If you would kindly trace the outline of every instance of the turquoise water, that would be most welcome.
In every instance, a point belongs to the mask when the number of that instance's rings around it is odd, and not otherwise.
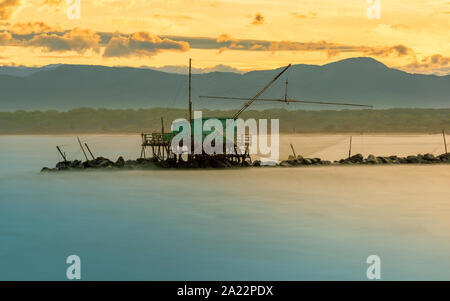
[[[323,167],[288,169],[275,168],[211,171],[166,171],[162,170],[39,174],[40,167],[54,165],[57,159],[55,145],[70,143],[64,147],[72,158],[82,156],[73,145],[75,137],[57,136],[2,136],[0,143],[0,280],[66,280],[66,257],[76,253],[82,260],[82,280],[366,280],[366,258],[373,253],[381,257],[382,280],[443,279],[450,280],[450,204],[448,180],[450,176],[449,166],[407,166]],[[133,159],[139,154],[139,140],[134,137],[110,137],[91,143],[93,151],[109,157],[121,155]]]

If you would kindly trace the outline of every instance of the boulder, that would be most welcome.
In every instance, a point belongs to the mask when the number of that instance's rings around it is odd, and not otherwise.
[[[292,160],[288,160],[289,164],[292,166],[297,166],[301,163],[296,159]]]
[[[302,164],[307,165],[311,165],[312,163],[311,159],[305,158],[302,162]]]
[[[144,165],[150,162],[154,162],[154,160],[153,159],[143,158],[139,158],[135,160],[136,164],[140,165]]]
[[[71,162],[70,167],[73,168],[83,168],[83,166],[82,162],[78,160],[75,160]]]
[[[125,165],[125,161],[123,157],[121,155],[117,160],[115,164],[115,165],[119,167],[123,167]]]
[[[409,163],[419,163],[419,158],[416,156],[407,156],[406,158],[406,162]]]
[[[253,166],[256,167],[260,167],[261,165],[261,161],[257,160],[253,162]]]
[[[62,161],[60,162],[59,162],[56,164],[56,168],[60,170],[63,169],[67,169],[69,166],[70,168],[70,166],[72,162],[68,161]]]
[[[97,165],[102,168],[105,168],[113,165],[113,162],[108,159],[106,159],[104,158],[103,160],[99,161]]]
[[[320,158],[315,158],[311,159],[312,164],[320,164],[321,160]]]
[[[127,166],[133,166],[138,165],[136,161],[134,160],[126,160],[124,165]]]
[[[407,158],[401,157],[400,158],[399,156],[398,161],[400,164],[405,164],[409,162],[405,159]]]
[[[383,164],[390,164],[391,162],[391,160],[387,157],[377,157],[377,161]]]
[[[86,161],[82,163],[82,168],[96,168],[97,166],[97,165],[96,161],[92,160],[90,161]]]
[[[429,153],[428,153],[424,155],[423,158],[424,160],[429,161],[434,161],[436,159],[434,155]]]
[[[283,161],[279,164],[279,166],[286,167],[291,167],[291,163],[290,165],[289,161],[285,161],[287,160]]]
[[[378,163],[376,157],[374,155],[370,154],[369,154],[366,160],[367,163],[372,164],[376,164]]]
[[[363,158],[362,154],[357,154],[352,156],[348,159],[353,163],[362,163],[364,158]]]
[[[418,154],[417,156],[418,160],[418,163],[424,163],[425,160],[423,155],[422,154]]]
[[[438,156],[438,157],[441,162],[449,162],[450,160],[450,153],[445,153],[447,154],[442,154]]]
[[[395,164],[399,164],[401,163],[398,157],[394,155],[392,155],[388,157],[391,163]]]

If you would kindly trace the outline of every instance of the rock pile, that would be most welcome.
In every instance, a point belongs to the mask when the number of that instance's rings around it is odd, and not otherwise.
[[[277,165],[279,166],[286,167],[299,166],[304,165],[302,166],[309,165],[328,165],[333,164],[329,161],[324,161],[319,158],[305,158],[300,155],[296,158],[290,155],[288,160],[282,161]]]
[[[128,170],[141,169],[168,168],[188,169],[209,168],[221,168],[244,167],[248,167],[252,165],[246,161],[242,164],[235,162],[231,162],[223,158],[217,157],[219,158],[205,156],[204,158],[199,158],[195,160],[185,161],[178,161],[167,159],[169,160],[160,161],[153,159],[146,159],[140,158],[136,160],[127,160],[125,161],[123,157],[119,157],[116,162],[115,162],[103,157],[98,157],[94,160],[82,162],[78,160],[70,161],[63,161],[56,164],[55,168],[44,167],[41,171],[46,172],[64,171],[73,170],[104,169],[124,169]]]
[[[106,158],[102,157],[98,157],[94,160],[82,162],[78,160],[70,161],[63,161],[56,164],[55,168],[44,167],[41,171],[44,172],[62,171],[69,170],[100,169],[147,169],[156,167],[155,161],[152,159],[145,159],[129,160],[125,161],[123,157],[119,157],[116,162],[114,162]]]
[[[334,161],[332,164],[330,161],[322,161],[321,159],[317,158],[310,159],[299,156],[297,158],[293,158],[291,155],[288,160],[282,161],[278,166],[289,167],[303,165],[341,165],[364,164],[370,165],[373,164],[429,164],[446,163],[450,163],[450,153],[437,156],[432,155],[434,154],[424,154],[426,155],[419,154],[416,156],[399,157],[394,155],[386,157],[375,156],[371,154],[365,159],[362,154],[357,154],[346,159],[342,159],[338,161]]]
[[[107,169],[126,169],[130,170],[137,169],[174,168],[183,169],[222,168],[251,167],[249,166],[258,167],[262,166],[260,161],[254,161],[252,164],[246,161],[242,164],[237,162],[231,162],[222,157],[210,157],[206,156],[195,160],[185,161],[180,161],[170,160],[160,161],[153,159],[124,160],[121,156],[115,162],[103,157],[99,157],[93,160],[82,162],[78,160],[58,162],[54,168],[45,167],[40,171],[45,172],[49,172],[71,170]],[[357,154],[348,158],[332,162],[316,158],[305,158],[301,156],[294,157],[290,156],[288,160],[282,161],[275,166],[284,167],[289,167],[317,165],[341,165],[364,164],[368,165],[383,164],[429,164],[450,163],[450,153],[437,156],[430,154],[402,157],[394,156],[384,157],[369,155],[365,159],[361,154]]]

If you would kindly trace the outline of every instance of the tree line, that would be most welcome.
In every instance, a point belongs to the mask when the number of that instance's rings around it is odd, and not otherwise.
[[[280,119],[280,131],[284,133],[325,133],[362,132],[409,132],[432,133],[440,132],[444,129],[450,130],[450,109],[403,109],[365,110],[322,110],[318,111],[271,109],[259,111],[251,110],[244,112],[240,117],[244,119],[252,118],[259,119]],[[79,108],[66,111],[57,111],[53,110],[41,111],[28,111],[0,112],[0,134],[52,134],[75,133],[134,133],[160,131],[161,127],[161,117],[163,117],[166,129],[170,129],[171,121],[180,118],[187,118],[187,110],[179,109],[156,108],[148,109],[132,109]],[[202,110],[203,116],[210,117],[224,117],[233,116],[234,111],[214,110]]]

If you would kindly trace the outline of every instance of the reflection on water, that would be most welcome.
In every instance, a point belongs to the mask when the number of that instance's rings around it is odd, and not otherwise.
[[[82,277],[86,280],[209,280],[232,279],[274,280],[329,279],[365,279],[367,265],[364,260],[373,253],[382,257],[382,279],[450,279],[450,204],[448,182],[450,170],[448,165],[418,166],[352,166],[293,168],[276,168],[210,171],[141,171],[38,174],[41,166],[54,164],[57,159],[55,145],[62,144],[70,157],[78,156],[73,137],[25,136],[21,137],[0,137],[0,280],[45,279],[64,280],[67,255],[78,254],[82,261]],[[134,159],[139,153],[139,137],[116,137],[90,136],[86,139],[94,152],[110,157],[121,155]],[[380,137],[364,145],[370,149],[393,152],[407,145],[414,147],[413,153],[426,152],[439,140],[434,136]],[[347,137],[333,136],[296,137],[294,141],[309,156],[330,155]],[[290,140],[294,137],[282,137],[281,141]]]

